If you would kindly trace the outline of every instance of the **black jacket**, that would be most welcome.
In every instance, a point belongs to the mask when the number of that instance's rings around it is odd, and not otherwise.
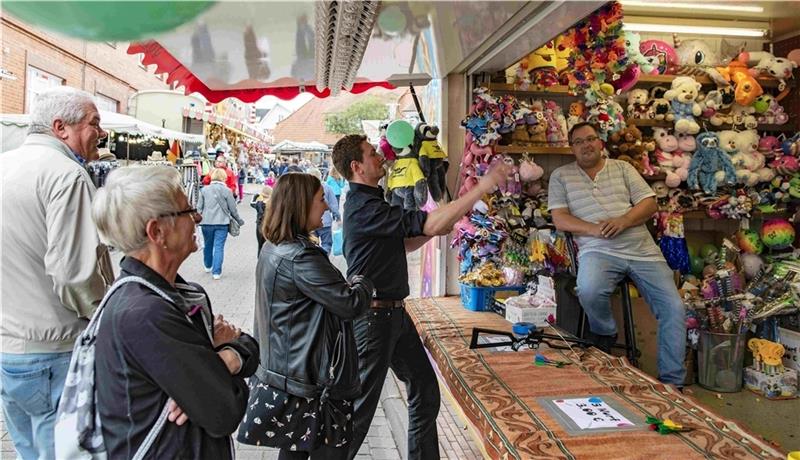
[[[331,263],[322,249],[303,236],[296,240],[275,245],[267,242],[261,252],[257,268],[256,303],[254,333],[261,347],[261,364],[256,375],[265,383],[293,395],[310,398],[319,396],[327,385],[331,399],[350,399],[359,395],[358,357],[351,321],[370,307],[373,290],[372,283],[363,277],[354,277],[349,285],[340,272]]]
[[[110,459],[123,459],[132,457],[155,422],[168,399],[173,398],[187,415],[190,421],[181,426],[167,422],[145,458],[216,459],[232,458],[233,446],[229,435],[235,431],[244,415],[249,394],[244,378],[254,374],[258,364],[258,344],[246,333],[229,345],[241,355],[243,366],[238,375],[232,376],[216,352],[209,337],[207,325],[213,327],[213,316],[207,296],[201,287],[179,292],[177,286],[187,285],[179,275],[175,288],[158,274],[136,259],[127,257],[122,260],[120,278],[133,275],[141,277],[155,285],[173,299],[174,304],[168,302],[147,287],[138,283],[128,283],[119,288],[108,301],[100,323],[96,347],[96,373],[98,404],[105,444]],[[202,298],[210,308],[206,311],[198,311],[194,306]],[[189,320],[185,314],[194,311]]]

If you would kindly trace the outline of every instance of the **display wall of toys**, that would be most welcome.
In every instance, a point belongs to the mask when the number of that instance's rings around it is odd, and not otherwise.
[[[563,237],[551,228],[546,208],[546,179],[555,167],[573,161],[565,136],[572,125],[587,120],[598,126],[609,157],[630,162],[652,186],[660,207],[652,225],[669,266],[682,274],[681,290],[692,312],[686,326],[694,340],[700,330],[734,333],[750,330],[762,338],[781,342],[781,328],[798,330],[799,252],[795,238],[800,198],[800,116],[795,108],[788,112],[782,103],[795,100],[800,50],[783,50],[781,55],[739,48],[729,56],[721,55],[704,40],[673,37],[670,43],[624,32],[622,8],[616,3],[610,3],[521,60],[502,74],[483,78],[474,91],[469,111],[462,124],[466,132],[459,177],[459,196],[473,187],[494,161],[505,161],[515,166],[504,187],[485,199],[458,225],[453,243],[458,248],[462,283],[473,286],[506,286],[522,284],[544,269],[553,272],[570,268]]]

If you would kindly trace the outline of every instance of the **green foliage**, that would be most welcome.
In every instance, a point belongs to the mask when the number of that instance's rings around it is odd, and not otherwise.
[[[388,109],[386,105],[382,100],[372,97],[367,97],[351,105],[343,111],[326,114],[324,119],[326,132],[345,135],[350,134],[364,134],[361,124],[361,120],[383,120],[388,118]]]

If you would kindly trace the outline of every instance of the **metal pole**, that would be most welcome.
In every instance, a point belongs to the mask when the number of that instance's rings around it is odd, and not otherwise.
[[[409,83],[409,86],[412,97],[421,123],[426,123],[424,116],[421,109],[421,105],[420,104],[416,93],[412,83]]]

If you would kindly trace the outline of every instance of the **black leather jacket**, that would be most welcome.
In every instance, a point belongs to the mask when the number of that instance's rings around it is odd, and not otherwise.
[[[324,388],[331,399],[352,399],[361,392],[358,371],[358,356],[351,321],[370,307],[373,291],[373,283],[362,277],[352,277],[350,285],[331,263],[323,250],[303,236],[291,242],[284,242],[276,246],[267,241],[260,254],[256,274],[257,280],[254,334],[260,345],[261,364],[256,374],[262,382],[293,395],[310,398],[322,396]]]

